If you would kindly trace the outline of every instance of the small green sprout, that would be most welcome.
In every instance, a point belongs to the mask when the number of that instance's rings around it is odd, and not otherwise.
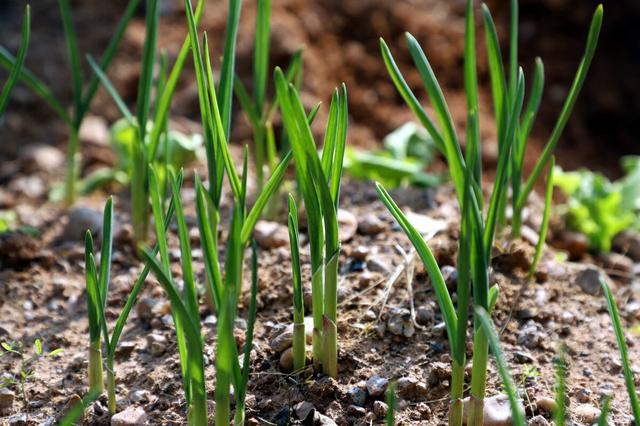
[[[312,310],[314,323],[313,338],[313,356],[314,364],[321,365],[324,373],[332,377],[337,377],[337,307],[338,261],[340,250],[340,242],[338,238],[337,212],[339,203],[340,187],[347,131],[347,104],[346,89],[344,85],[333,94],[321,157],[319,158],[309,124],[309,118],[305,113],[297,89],[288,82],[280,67],[275,69],[276,92],[287,134],[291,144],[296,166],[296,175],[307,213],[310,243],[312,278]],[[325,250],[324,257],[322,252],[323,246]]]
[[[427,57],[414,37],[407,33],[409,51],[436,115],[435,123],[422,107],[404,79],[384,40],[380,40],[382,56],[394,84],[405,101],[431,136],[447,162],[460,207],[461,217],[458,263],[457,311],[454,307],[437,264],[427,245],[381,185],[377,187],[380,198],[407,234],[423,260],[435,289],[439,305],[445,319],[453,362],[451,398],[450,424],[458,426],[462,423],[462,401],[466,352],[466,333],[472,285],[474,312],[481,308],[490,313],[491,299],[496,295],[489,285],[489,269],[495,234],[505,215],[509,180],[511,180],[513,209],[512,232],[519,237],[522,210],[531,191],[543,169],[547,166],[584,81],[595,50],[602,22],[603,9],[600,5],[593,15],[584,55],[557,124],[545,148],[532,173],[522,187],[521,176],[525,144],[532,121],[537,112],[542,83],[542,65],[538,61],[533,91],[524,110],[524,72],[517,64],[517,36],[518,0],[511,0],[511,19],[509,81],[507,85],[495,27],[488,8],[483,6],[490,76],[498,134],[498,160],[494,182],[487,208],[483,207],[482,184],[482,170],[475,42],[474,1],[467,0],[465,22],[464,78],[468,109],[466,147],[464,155],[445,97]],[[474,319],[473,356],[469,425],[482,425],[489,344],[488,335],[475,315]]]
[[[84,118],[90,109],[90,106],[99,86],[98,76],[93,76],[83,91],[84,82],[76,33],[74,27],[71,9],[70,0],[58,0],[69,57],[73,99],[71,115],[66,108],[54,95],[51,89],[42,81],[26,68],[22,67],[19,73],[19,79],[38,95],[58,114],[69,130],[69,141],[67,149],[68,163],[66,182],[66,203],[70,206],[75,200],[77,188],[79,131]],[[130,0],[100,60],[100,68],[105,71],[112,62],[129,23],[138,7],[140,0]],[[0,65],[7,69],[16,71],[24,59],[24,53],[21,48],[16,58],[4,48],[0,46]]]
[[[20,366],[17,375],[17,379],[12,377],[6,378],[0,383],[0,387],[18,386],[24,404],[28,409],[28,400],[26,392],[27,383],[34,375],[34,368],[38,361],[45,357],[55,358],[63,352],[62,348],[55,349],[47,353],[44,352],[43,345],[41,339],[35,339],[33,347],[33,354],[29,356],[22,342],[15,343],[5,342],[0,343],[3,350],[0,353],[0,358],[7,355],[12,355],[20,358]]]
[[[0,92],[0,118],[3,116],[9,101],[11,93],[18,79],[26,57],[30,37],[31,21],[31,10],[29,4],[25,8],[22,29],[22,33],[20,46],[15,60],[9,69],[10,73],[8,79]]]
[[[293,361],[294,371],[300,371],[305,367],[306,357],[306,337],[304,317],[304,304],[301,277],[301,272],[299,248],[299,238],[298,215],[297,208],[293,196],[289,195],[289,207],[288,224],[292,264],[293,298]]]

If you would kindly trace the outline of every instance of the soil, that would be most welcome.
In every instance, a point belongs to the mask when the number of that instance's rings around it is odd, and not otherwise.
[[[339,374],[337,382],[308,372],[298,376],[283,372],[270,342],[291,322],[292,295],[289,253],[286,247],[260,249],[258,312],[246,417],[251,424],[287,424],[297,402],[306,401],[339,424],[381,424],[372,407],[384,397],[367,397],[364,409],[356,407],[348,392],[375,375],[410,384],[399,396],[397,424],[445,424],[448,406],[449,364],[448,346],[432,289],[419,260],[404,261],[412,247],[377,198],[373,185],[346,181],[340,205],[362,222],[370,213],[382,221],[382,229],[370,236],[359,232],[343,243],[340,261]],[[28,424],[54,424],[70,403],[87,392],[86,367],[88,337],[83,244],[71,235],[82,226],[68,220],[68,211],[45,201],[48,185],[63,178],[60,164],[45,167],[26,154],[22,146],[32,142],[65,147],[65,130],[46,107],[25,88],[18,88],[4,123],[0,151],[5,159],[0,168],[0,209],[17,211],[20,223],[38,229],[40,237],[13,232],[0,236],[0,341],[23,343],[29,353],[36,337],[42,340],[46,352],[62,348],[62,356],[39,359],[26,386],[25,399],[14,385],[15,399],[10,409],[0,413],[3,424],[18,414],[28,414]],[[632,265],[622,271],[615,263],[580,252],[575,262],[563,261],[560,251],[547,247],[534,282],[526,280],[526,270],[533,249],[530,243],[512,243],[500,237],[491,278],[501,289],[493,319],[501,331],[501,342],[518,386],[525,391],[527,416],[550,416],[535,401],[554,395],[556,358],[563,347],[568,361],[568,410],[575,424],[586,424],[577,415],[584,406],[597,407],[603,395],[613,395],[611,417],[614,424],[631,424],[630,411],[614,337],[603,296],[583,283],[582,270],[605,271],[619,301],[636,376],[640,368],[639,334],[640,266],[622,255]],[[392,2],[384,0],[327,2],[291,0],[274,3],[272,64],[284,65],[299,45],[307,44],[303,93],[307,105],[326,98],[336,84],[346,81],[350,96],[350,143],[371,148],[393,128],[412,118],[393,89],[379,59],[377,37],[383,35],[391,45],[412,87],[420,87],[418,76],[411,72],[402,31],[414,33],[429,53],[462,130],[465,100],[461,83],[462,17],[464,2]],[[184,424],[185,408],[172,323],[167,320],[168,305],[156,280],[149,277],[120,342],[131,352],[117,357],[118,409],[139,405],[146,411],[150,424]],[[614,175],[619,154],[631,152],[629,131],[622,124],[638,110],[637,81],[626,79],[613,91],[598,89],[613,79],[608,74],[622,48],[599,50],[604,57],[594,63],[594,81],[589,83],[559,151],[562,165],[595,165]],[[522,1],[523,34],[544,16],[545,26],[561,30],[541,39],[523,36],[522,55],[530,62],[530,51],[542,52],[550,65],[564,55],[558,69],[549,68],[549,81],[566,85],[578,60],[591,6],[572,7],[568,1]],[[443,222],[446,227],[429,242],[441,266],[456,266],[458,213],[451,187],[426,190],[404,189],[392,193],[401,207]],[[34,17],[34,42],[28,58],[28,66],[51,82],[56,92],[68,98],[64,46],[55,1],[42,0]],[[142,267],[131,249],[127,193],[118,188],[107,188],[115,197],[118,226],[107,317],[112,325]],[[73,2],[78,19],[81,47],[98,54],[107,41],[116,16],[126,2],[118,0],[97,7],[91,2]],[[110,75],[126,101],[133,103],[144,27],[140,16],[131,26]],[[196,129],[197,106],[194,82],[188,66],[174,105],[175,125]],[[181,7],[166,6],[160,42],[174,57],[185,35]],[[204,310],[208,397],[214,400],[216,327],[211,313]],[[99,143],[82,144],[84,174],[98,165],[113,165],[114,157]],[[252,30],[242,31],[238,43],[238,71],[249,83]],[[605,137],[594,119],[604,108],[616,131],[607,135],[608,155],[589,158]],[[13,1],[0,13],[2,41],[15,29],[21,2]],[[98,93],[93,112],[111,122],[119,116],[105,92]],[[204,25],[212,34],[224,27],[225,6],[213,3]],[[102,399],[89,407],[83,424],[109,424]],[[183,196],[191,229],[195,228],[192,181],[188,178]],[[7,354],[0,359],[0,374],[17,375],[21,360]],[[248,144],[251,133],[243,118],[235,121],[232,140]],[[555,117],[544,114],[531,149],[534,155]],[[146,341],[150,333],[167,338],[165,352],[155,357]],[[79,201],[79,205],[100,212],[106,193],[97,193]],[[205,276],[197,236],[194,240],[194,268],[200,283]],[[497,369],[490,365],[488,396],[501,393]],[[245,2],[241,28],[253,26],[254,2]],[[538,229],[540,202],[534,199],[527,224]],[[177,238],[174,230],[169,234],[175,271],[179,275]],[[490,99],[486,90],[481,95],[484,122],[491,123]],[[567,239],[556,223],[551,240],[561,245]],[[625,22],[637,9],[622,17],[611,3],[613,22]],[[406,320],[413,305],[421,326]],[[483,127],[483,138],[490,143],[494,136],[489,125]],[[236,326],[239,347],[243,342],[243,321]],[[614,30],[606,30],[603,42],[616,40]],[[240,318],[246,318],[247,280]],[[505,1],[495,0],[491,6],[502,12]],[[220,51],[221,38],[211,37],[215,51]],[[575,153],[572,148],[583,141],[588,148]],[[637,70],[637,63],[624,62],[625,69]],[[398,322],[407,335],[394,335]],[[393,284],[389,279],[399,270],[400,278]],[[486,79],[485,65],[480,62],[481,78]],[[500,24],[508,15],[495,13]],[[558,56],[545,55],[558,48]]]

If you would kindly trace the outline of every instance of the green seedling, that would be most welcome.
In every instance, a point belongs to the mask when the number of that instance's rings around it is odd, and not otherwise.
[[[549,167],[546,180],[545,201],[542,220],[538,236],[538,240],[536,244],[534,257],[529,270],[529,278],[532,278],[536,271],[538,265],[541,259],[548,231],[553,198],[553,187],[554,177],[555,159],[552,157]]]
[[[257,0],[257,10],[253,62],[253,92],[252,96],[237,75],[234,81],[234,91],[247,118],[252,128],[254,144],[254,160],[257,173],[257,192],[263,188],[265,178],[264,174],[265,166],[272,174],[278,163],[278,153],[273,126],[273,120],[277,107],[277,100],[267,101],[267,87],[269,79],[270,12],[271,0]],[[296,84],[299,89],[302,72],[302,49],[299,49],[293,56],[287,72],[287,80]],[[286,142],[283,138],[282,144],[284,148],[282,152],[286,152]]]
[[[149,224],[149,186],[148,165],[152,164],[165,175],[163,182],[166,186],[167,167],[171,162],[169,158],[171,151],[168,127],[169,108],[185,63],[191,50],[191,43],[188,35],[169,74],[167,71],[167,59],[161,54],[160,61],[160,71],[155,87],[156,97],[152,108],[151,98],[154,87],[154,66],[157,61],[156,49],[159,19],[159,0],[147,0],[146,31],[137,97],[135,115],[130,111],[109,80],[103,69],[89,56],[88,60],[97,78],[101,82],[116,104],[129,128],[134,129],[134,140],[128,144],[127,156],[128,174],[130,178],[132,218],[134,233],[134,241],[137,246],[147,241]],[[205,7],[205,1],[200,1],[195,12],[194,19],[199,22]]]
[[[89,383],[90,391],[102,393],[104,389],[102,349],[104,347],[106,355],[108,406],[110,414],[116,413],[116,394],[115,353],[125,324],[141,289],[150,271],[150,266],[146,266],[136,281],[123,309],[117,319],[111,335],[109,336],[105,313],[112,259],[113,221],[113,201],[109,197],[104,209],[102,234],[102,246],[100,254],[100,268],[96,269],[92,234],[87,230],[85,241],[86,284],[90,338],[89,363]],[[168,231],[175,207],[173,197],[169,204],[165,219],[158,222],[164,233]],[[178,175],[176,184],[181,185],[182,181],[182,175]],[[157,245],[152,253],[157,253],[159,249]]]
[[[12,355],[20,358],[20,366],[17,374],[18,378],[10,377],[5,377],[0,385],[0,388],[14,386],[18,386],[25,406],[28,410],[28,400],[26,392],[26,388],[29,381],[34,376],[34,368],[38,361],[45,357],[55,357],[59,355],[63,352],[62,348],[55,349],[47,353],[44,352],[42,340],[36,339],[34,343],[32,355],[27,354],[23,342],[16,343],[4,342],[0,343],[3,351],[0,351],[0,358],[7,355]]]
[[[561,348],[560,352],[555,360],[556,377],[555,392],[555,402],[557,407],[553,414],[555,426],[564,426],[566,422],[566,408],[567,388],[566,384],[567,370],[567,365],[564,348]]]
[[[588,237],[591,249],[596,252],[610,252],[614,237],[620,232],[629,229],[640,231],[640,177],[640,157],[635,156],[623,157],[622,165],[626,173],[624,177],[613,182],[609,181],[604,175],[586,170],[565,172],[558,168],[554,172],[554,185],[558,187],[567,198],[566,204],[563,208],[568,227],[584,234]]]
[[[385,422],[387,426],[395,426],[395,419],[396,397],[396,387],[395,383],[390,383],[386,391],[387,414],[386,415]]]
[[[483,208],[482,187],[482,165],[479,128],[474,12],[473,0],[468,0],[465,17],[465,34],[464,77],[468,111],[467,120],[466,149],[464,157],[453,121],[443,93],[426,56],[415,38],[407,33],[409,52],[423,82],[436,116],[437,125],[424,110],[402,76],[385,42],[381,40],[382,56],[391,78],[402,97],[429,133],[446,159],[460,206],[461,220],[458,266],[457,311],[454,307],[434,258],[423,239],[415,230],[381,185],[377,185],[380,198],[405,231],[420,254],[432,281],[447,328],[453,360],[450,424],[460,425],[462,421],[462,399],[466,345],[466,332],[470,301],[470,286],[473,285],[473,305],[490,312],[491,295],[488,272],[495,234],[504,214],[509,177],[514,187],[514,217],[512,224],[515,234],[519,233],[519,215],[534,184],[551,157],[585,77],[595,49],[602,21],[602,5],[597,8],[592,20],[586,51],[561,115],[543,154],[522,189],[519,185],[518,168],[524,151],[521,134],[521,120],[524,103],[524,73],[517,65],[517,0],[512,0],[512,17],[509,82],[507,89],[495,31],[488,8],[483,8],[486,26],[491,83],[498,126],[498,161],[494,183],[487,208]],[[482,425],[489,343],[486,333],[474,315],[473,358],[470,407],[468,425]],[[534,91],[525,110],[537,111],[535,98],[540,96]]]
[[[25,8],[22,29],[21,43],[15,59],[9,70],[10,74],[2,89],[0,92],[0,118],[3,116],[9,101],[11,93],[20,75],[26,56],[30,38],[31,18],[30,6],[28,4]]]
[[[345,172],[352,177],[365,181],[377,181],[381,183],[387,188],[395,188],[405,185],[410,185],[424,187],[431,187],[436,186],[443,182],[443,178],[423,171],[432,161],[436,153],[436,147],[430,135],[416,123],[406,123],[388,135],[383,140],[384,150],[368,151],[350,147],[346,149],[344,164]]]
[[[503,386],[508,397],[513,418],[512,424],[516,426],[525,426],[527,423],[523,413],[517,388],[510,374],[508,366],[504,355],[501,349],[498,336],[496,332],[489,314],[481,307],[477,307],[475,312],[488,339],[490,347],[496,362],[500,376],[503,382]]]
[[[203,37],[203,47],[201,51],[196,22],[190,2],[185,0],[185,4],[198,90],[200,110],[208,165],[208,189],[197,176],[195,184],[197,220],[201,238],[207,281],[205,286],[208,304],[214,307],[218,313],[218,342],[216,360],[216,424],[225,425],[229,423],[230,411],[230,387],[234,387],[236,408],[233,422],[238,425],[245,424],[245,399],[248,380],[252,332],[256,314],[255,299],[257,290],[256,277],[252,285],[252,296],[249,310],[247,334],[242,364],[239,360],[233,332],[243,280],[244,254],[249,245],[254,228],[266,204],[278,187],[284,177],[291,155],[287,153],[274,171],[255,201],[252,208],[248,211],[247,200],[248,153],[245,149],[241,178],[233,163],[228,143],[229,106],[233,76],[232,60],[223,59],[222,74],[217,92],[214,80],[206,32]],[[218,256],[218,232],[223,179],[226,172],[233,197],[233,207],[225,260],[222,266]],[[237,29],[231,28],[228,32],[227,42]],[[224,56],[231,55],[233,50],[226,46]],[[232,0],[231,11],[236,10]],[[257,264],[254,259],[254,277]],[[229,21],[237,26],[237,20]]]
[[[296,166],[296,178],[305,204],[310,243],[312,278],[312,309],[314,325],[313,336],[313,360],[316,365],[322,365],[322,371],[333,378],[337,377],[337,302],[338,262],[340,247],[338,236],[337,213],[338,209],[343,161],[346,144],[347,124],[348,119],[346,89],[344,85],[333,94],[321,157],[319,158],[309,123],[296,88],[288,82],[281,69],[275,68],[275,82],[278,102],[281,110],[284,126],[291,144]]]
[[[289,195],[289,206],[288,225],[292,264],[293,298],[293,361],[294,371],[300,371],[305,367],[306,349],[306,335],[304,317],[304,304],[301,277],[301,272],[299,248],[299,238],[298,215],[296,204],[293,196]]]
[[[73,100],[71,113],[68,113],[66,108],[55,96],[50,88],[30,71],[22,66],[19,75],[19,79],[38,95],[58,114],[69,130],[69,140],[67,149],[68,165],[65,185],[66,201],[68,205],[73,204],[76,196],[76,184],[78,172],[78,159],[79,131],[84,118],[90,109],[91,103],[99,85],[99,80],[95,75],[82,90],[85,83],[83,76],[76,34],[69,0],[58,0],[69,58]],[[141,0],[130,0],[100,60],[100,69],[106,70],[114,58],[125,31]],[[0,65],[9,70],[14,70],[23,62],[22,49],[15,58],[4,48],[0,46]]]
[[[636,424],[640,424],[640,402],[636,391],[633,373],[631,369],[627,346],[616,303],[612,293],[608,285],[601,279],[601,284],[607,303],[608,308],[620,353],[624,376],[629,398],[632,413]]]

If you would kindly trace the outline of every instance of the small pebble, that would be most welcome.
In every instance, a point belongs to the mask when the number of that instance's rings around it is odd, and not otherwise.
[[[373,404],[373,411],[377,418],[381,419],[385,417],[387,413],[388,409],[388,405],[382,401],[376,400]]]
[[[292,372],[293,370],[293,349],[294,348],[290,347],[287,349],[281,354],[279,362],[280,367],[283,372]]]
[[[301,401],[294,406],[294,412],[297,418],[303,422],[308,419],[308,417],[316,410],[313,404],[307,401]]]
[[[27,417],[26,413],[19,413],[9,417],[6,419],[7,423],[5,423],[9,426],[26,426],[27,424]]]
[[[541,415],[537,415],[529,420],[528,425],[529,426],[550,426],[550,424],[546,419],[545,417]]]
[[[584,423],[588,424],[592,424],[596,422],[601,414],[601,410],[591,405],[587,404],[581,404],[574,408],[573,413],[578,419]]]
[[[261,220],[257,222],[257,223],[254,229],[254,237],[256,241],[262,248],[271,249],[285,246],[289,244],[289,236],[287,227],[276,222]]]
[[[536,399],[536,405],[538,408],[540,410],[547,413],[553,413],[557,409],[557,405],[555,400],[554,399],[549,397],[544,396]]]
[[[286,330],[277,336],[271,341],[270,346],[276,353],[281,353],[288,348],[292,346],[293,338],[293,330]]]
[[[147,336],[147,348],[151,355],[155,357],[159,357],[159,356],[163,355],[167,348],[167,339],[163,335],[152,333]]]
[[[353,386],[355,387],[351,387],[348,391],[348,395],[350,399],[353,403],[354,404],[358,406],[364,406],[366,402],[366,392],[359,387],[357,386]]]
[[[338,209],[337,217],[338,223],[338,228],[339,238],[342,243],[347,242],[351,240],[354,236],[358,228],[358,222],[355,216],[351,213],[347,211],[342,209]]]
[[[151,395],[149,391],[145,390],[133,390],[129,392],[128,397],[129,400],[134,403],[146,403],[150,402],[151,398]]]
[[[351,251],[351,257],[356,260],[362,261],[366,260],[367,257],[369,253],[369,249],[365,246],[361,246],[363,245],[357,247]]]
[[[102,226],[102,213],[87,207],[80,206],[72,209],[68,215],[68,221],[62,233],[62,239],[65,241],[84,241],[86,231],[90,230],[93,236],[94,240],[97,240],[101,234]]]
[[[416,308],[416,321],[419,325],[426,326],[432,323],[435,318],[435,314],[432,307],[428,305],[424,305]]]
[[[375,397],[382,395],[385,391],[387,387],[388,383],[388,379],[381,377],[376,375],[371,377],[366,381],[366,385],[367,391],[370,396]]]
[[[378,272],[384,274],[390,273],[390,266],[388,262],[384,260],[377,256],[369,257],[367,261],[367,269],[372,272]]]
[[[602,291],[601,287],[600,280],[603,279],[601,272],[597,269],[591,267],[587,267],[578,273],[574,279],[574,283],[578,285],[585,293],[592,295],[599,295]]]
[[[141,426],[145,424],[147,420],[147,413],[141,408],[137,407],[135,408],[128,408],[125,410],[116,414],[111,417],[111,426]]]
[[[410,337],[415,334],[415,328],[412,320],[410,311],[408,309],[400,308],[394,308],[389,314],[389,318],[387,322],[387,329],[393,334],[399,336]]]
[[[358,223],[358,232],[364,235],[377,235],[385,229],[385,224],[378,217],[378,216],[372,213],[368,213],[361,217]]]
[[[513,421],[508,395],[500,394],[492,397],[485,398],[484,403],[484,411],[483,422],[484,426],[511,426]],[[464,399],[464,412],[465,424],[469,409],[469,399],[468,397]],[[524,408],[520,404],[520,409],[524,416]]]

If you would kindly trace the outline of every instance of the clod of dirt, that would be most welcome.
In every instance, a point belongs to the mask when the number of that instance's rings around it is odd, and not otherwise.
[[[636,262],[640,262],[640,234],[636,232],[630,231],[624,231],[615,236],[613,243],[613,249],[619,253],[624,254]]]
[[[358,228],[358,222],[356,218],[353,214],[348,211],[343,209],[339,209],[337,214],[339,238],[342,243],[347,242],[351,240],[354,236]]]
[[[361,218],[358,223],[358,232],[362,234],[371,236],[376,235],[380,233],[385,230],[385,223],[379,219],[377,215],[372,213],[368,213]]]
[[[111,419],[111,426],[141,426],[145,424],[147,420],[147,415],[145,411],[139,407],[134,408],[128,408],[125,410],[112,416]]]
[[[62,242],[79,241],[84,241],[86,231],[90,230],[94,239],[98,239],[101,235],[102,225],[102,213],[87,207],[80,206],[72,209],[68,215],[68,220],[61,236]]]
[[[289,244],[289,236],[287,227],[276,222],[261,220],[256,225],[254,231],[254,237],[260,246],[265,249],[271,249],[285,246]]]
[[[582,422],[586,424],[592,424],[596,422],[600,416],[601,410],[591,405],[587,404],[581,404],[576,407],[573,411],[574,416]]]
[[[399,396],[407,400],[413,400],[421,398],[426,397],[427,393],[427,388],[425,384],[419,381],[415,377],[409,376],[405,376],[400,378],[396,381],[396,391]]]
[[[26,264],[36,259],[39,255],[41,242],[29,234],[19,231],[13,231],[0,234],[0,265],[14,266],[18,266]]]
[[[9,411],[12,408],[15,397],[15,395],[10,389],[6,388],[0,388],[0,413]]]
[[[569,260],[575,261],[581,259],[586,254],[589,249],[589,239],[583,234],[567,230],[563,230],[556,234],[553,243],[556,248],[565,251],[569,254]]]
[[[587,267],[578,273],[574,279],[574,283],[578,285],[585,293],[592,295],[598,295],[602,293],[602,289],[601,287],[600,280],[604,278],[600,270],[592,267]]]
[[[483,409],[484,413],[483,419],[484,426],[510,426],[513,420],[510,406],[508,396],[504,394],[500,394],[484,399],[484,405]],[[467,417],[469,409],[469,397],[464,399],[464,423],[466,424]],[[524,407],[520,404],[520,410],[524,415]]]
[[[366,385],[367,391],[370,396],[375,397],[381,396],[385,392],[388,385],[388,379],[381,377],[376,375],[371,377],[367,380]]]
[[[632,260],[628,257],[618,253],[611,252],[598,255],[596,260],[601,263],[602,267],[610,273],[619,273],[625,275],[630,275],[634,265]]]

